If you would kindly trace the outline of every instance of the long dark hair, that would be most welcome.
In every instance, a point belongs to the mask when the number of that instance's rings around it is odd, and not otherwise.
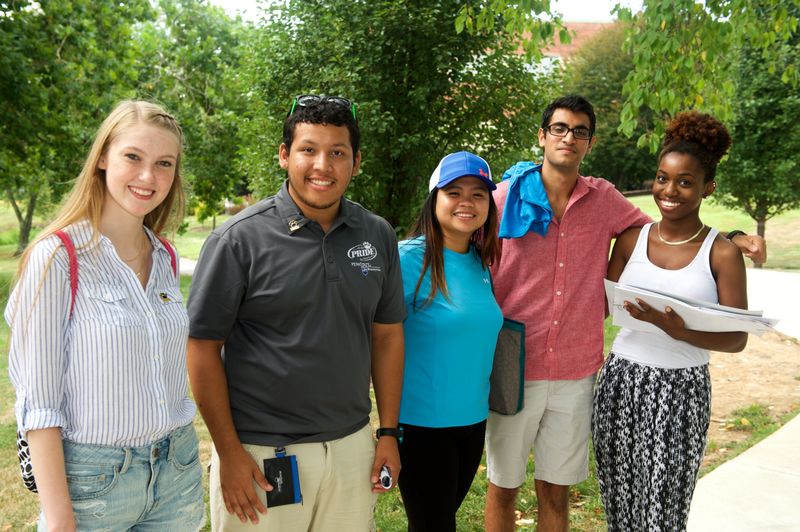
[[[441,291],[442,295],[449,300],[449,296],[444,271],[444,260],[443,256],[444,242],[443,232],[435,214],[439,188],[434,188],[429,194],[422,207],[414,226],[408,237],[425,236],[425,249],[421,271],[415,287],[413,302],[413,309],[422,308],[431,304],[437,292]],[[479,257],[484,270],[500,259],[501,251],[499,239],[497,235],[498,227],[497,209],[490,193],[488,217],[483,226],[472,234],[470,241]],[[425,300],[418,306],[417,297],[427,269],[430,269],[430,290]]]

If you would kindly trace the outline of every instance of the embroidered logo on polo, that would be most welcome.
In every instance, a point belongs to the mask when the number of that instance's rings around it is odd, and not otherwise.
[[[369,242],[366,241],[350,248],[347,253],[348,258],[363,261],[371,261],[377,257],[377,249]]]
[[[359,268],[363,276],[367,276],[372,271],[382,271],[381,267],[370,263],[379,255],[374,245],[367,241],[365,241],[352,247],[347,252],[347,257],[352,260],[351,265],[356,268]]]

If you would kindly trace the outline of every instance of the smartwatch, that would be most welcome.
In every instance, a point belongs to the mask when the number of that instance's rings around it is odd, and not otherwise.
[[[404,431],[402,425],[395,428],[386,428],[382,427],[376,430],[376,438],[380,439],[381,437],[386,436],[394,437],[397,439],[398,443],[402,443],[403,439],[403,435]]]

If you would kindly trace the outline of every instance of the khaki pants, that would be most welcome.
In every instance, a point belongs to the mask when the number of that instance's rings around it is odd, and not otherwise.
[[[368,425],[355,433],[340,439],[321,443],[304,443],[285,446],[287,453],[297,455],[301,491],[303,499],[302,503],[269,508],[266,515],[260,515],[258,524],[242,524],[236,515],[227,513],[222,495],[219,478],[219,457],[213,448],[210,475],[210,501],[212,531],[270,531],[279,532],[310,531],[317,532],[366,531],[374,529],[373,512],[377,496],[371,492],[370,477],[374,458],[375,444],[370,426]],[[264,460],[275,456],[275,447],[244,444],[245,448],[260,466]],[[258,497],[266,504],[266,493],[254,483]]]

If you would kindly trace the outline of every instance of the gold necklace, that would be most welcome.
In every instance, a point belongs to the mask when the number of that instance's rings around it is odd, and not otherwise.
[[[657,224],[657,232],[659,240],[663,243],[669,245],[675,246],[685,244],[693,240],[700,235],[700,233],[705,229],[705,225],[701,223],[701,226],[697,232],[689,238],[684,240],[678,241],[669,241],[663,238],[660,228],[660,220]]]
[[[133,257],[129,259],[125,259],[120,256],[121,260],[126,263],[130,263],[135,261],[140,258],[146,247],[146,238],[147,237],[143,236],[141,243],[137,252]]]
[[[136,274],[137,279],[143,280],[143,275],[148,269],[150,265],[150,261],[148,260],[147,260],[140,271],[134,273]]]

